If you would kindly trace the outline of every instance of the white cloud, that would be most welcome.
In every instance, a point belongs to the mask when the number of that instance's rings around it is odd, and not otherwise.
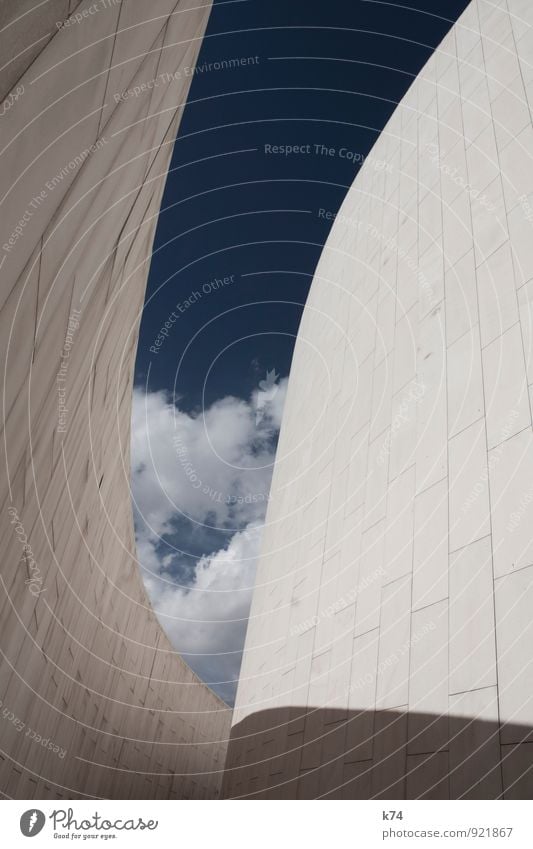
[[[226,699],[232,700],[239,671],[261,537],[262,524],[254,523],[234,535],[226,548],[205,556],[197,562],[195,585],[190,589],[183,589],[165,581],[169,576],[162,571],[162,577],[151,575],[144,579],[154,607],[162,625],[174,646],[194,669]]]
[[[275,454],[275,440],[280,424],[288,380],[283,380],[264,389],[260,387],[248,402],[228,395],[198,415],[181,411],[164,391],[148,393],[136,388],[133,395],[132,426],[132,488],[138,555],[149,594],[163,626],[177,650],[188,655],[186,659],[202,678],[212,683],[237,679],[263,520],[265,515]],[[186,549],[184,527],[193,532],[197,552],[205,537],[204,555],[195,560]],[[234,691],[232,684],[215,687],[229,701]],[[212,551],[213,539],[220,538],[220,549]],[[218,535],[212,528],[224,529]]]
[[[263,516],[269,490],[274,454],[272,438],[278,432],[287,379],[280,382],[278,391],[265,408],[260,422],[256,427],[254,401],[249,402],[230,396],[216,402],[202,414],[194,415],[180,411],[169,399],[165,392],[144,393],[138,387],[133,394],[132,427],[132,487],[137,524],[144,526],[143,533],[155,538],[169,532],[177,516],[184,516],[199,524],[231,525],[237,530],[245,524]]]

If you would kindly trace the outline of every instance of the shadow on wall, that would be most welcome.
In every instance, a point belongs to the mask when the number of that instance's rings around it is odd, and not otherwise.
[[[326,798],[331,799],[530,799],[533,792],[533,728],[473,718],[406,712],[400,710],[352,711],[318,708],[286,707],[255,712],[232,728],[222,792],[223,798],[300,799]]]

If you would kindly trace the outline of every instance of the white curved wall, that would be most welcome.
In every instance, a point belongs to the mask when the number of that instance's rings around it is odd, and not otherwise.
[[[398,106],[345,199],[319,262],[297,341],[237,699],[225,786],[226,795],[389,797],[530,797],[533,790],[533,440],[531,415],[533,275],[533,7],[528,0],[472,1]]]
[[[129,483],[129,442],[132,383],[137,336],[156,221],[170,157],[190,79],[179,70],[194,64],[211,6],[187,0],[133,0],[36,3],[0,1],[4,91],[19,92],[3,104],[0,119],[0,207],[2,211],[0,325],[3,371],[0,615],[0,793],[11,798],[152,797],[217,797],[224,759],[231,710],[194,675],[172,648],[150,607],[136,562]]]

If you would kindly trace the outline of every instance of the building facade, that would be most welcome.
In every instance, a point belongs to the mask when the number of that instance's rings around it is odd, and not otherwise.
[[[224,787],[228,797],[340,798],[530,798],[533,791],[533,442],[531,414],[533,283],[533,7],[528,0],[472,1],[401,101],[353,184],[339,213],[319,208],[314,213],[335,220],[315,275],[297,340],[235,710]]]
[[[0,175],[2,209],[0,335],[3,356],[2,397],[3,402],[0,609],[0,792],[9,798],[201,798],[218,796],[231,713],[172,649],[149,604],[136,560],[129,482],[130,407],[137,336],[156,221],[173,144],[191,78],[182,69],[194,65],[211,6],[189,0],[99,0],[34,2],[1,0],[0,37],[3,58]]]

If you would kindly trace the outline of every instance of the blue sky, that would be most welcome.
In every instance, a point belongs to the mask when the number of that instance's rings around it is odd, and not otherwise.
[[[322,211],[335,212],[396,104],[466,4],[466,0],[417,0],[406,5],[365,0],[268,0],[215,2],[175,147],[158,225],[137,354],[132,427],[132,489],[139,560],[152,602],[173,643],[200,676],[228,702],[233,702],[282,412],[295,337],[314,270],[332,222]]]

